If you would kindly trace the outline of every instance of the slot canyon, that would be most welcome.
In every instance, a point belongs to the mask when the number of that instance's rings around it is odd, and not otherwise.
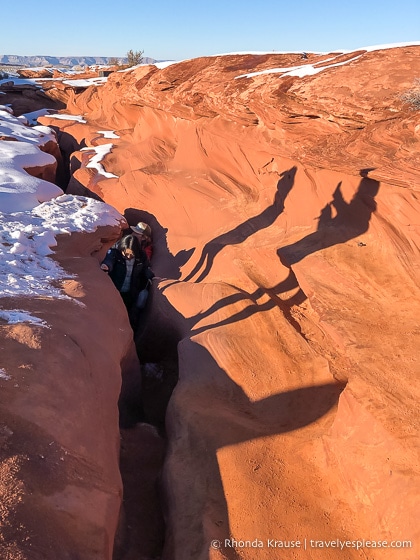
[[[0,267],[4,278],[0,302],[0,558],[7,560],[415,560],[420,557],[419,442],[420,226],[419,222],[420,114],[403,96],[420,76],[420,45],[348,53],[310,54],[223,55],[112,72],[103,83],[69,84],[58,78],[24,90],[0,82],[0,204],[2,253],[26,280],[29,274],[15,255],[38,234],[51,249],[48,259],[64,273],[25,292],[14,289],[13,273]],[[153,235],[152,280],[148,301],[133,334],[122,298],[100,265],[108,249],[139,220],[150,224]],[[37,181],[36,202],[24,208],[3,180],[10,146],[22,143],[37,145],[42,164],[24,154],[14,157],[21,174]],[[74,230],[59,217],[71,208]],[[29,232],[28,212],[37,219],[37,233]],[[16,309],[37,319],[11,320]],[[34,127],[23,115],[40,110]]]

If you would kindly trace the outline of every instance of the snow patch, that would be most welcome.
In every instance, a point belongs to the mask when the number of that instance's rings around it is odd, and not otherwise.
[[[111,152],[113,146],[112,142],[108,144],[104,144],[99,146],[93,147],[82,148],[81,151],[93,152],[97,155],[94,155],[86,166],[88,168],[92,168],[96,169],[98,173],[106,178],[118,178],[118,176],[114,174],[105,171],[105,170],[100,162],[101,162],[105,155]]]
[[[18,309],[14,309],[12,310],[0,310],[0,319],[6,320],[8,324],[29,323],[34,325],[43,327],[50,328],[50,327],[46,322],[26,311]]]
[[[11,378],[3,368],[0,368],[0,379],[8,380],[12,379]]]

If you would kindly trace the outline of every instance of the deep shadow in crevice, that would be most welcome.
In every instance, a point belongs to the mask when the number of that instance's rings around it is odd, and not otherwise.
[[[163,515],[158,481],[162,467],[166,445],[165,440],[159,436],[153,426],[146,424],[139,424],[132,430],[121,430],[120,469],[123,482],[123,508],[114,548],[113,560],[155,559],[160,558],[163,547],[165,532],[165,525]]]
[[[58,163],[56,179],[56,183],[65,193],[72,176],[71,161],[73,153],[86,146],[84,138],[80,143],[69,133],[61,130],[58,126],[51,125],[48,127],[55,131],[57,141],[61,154],[61,162]]]
[[[187,527],[181,519],[172,517],[165,544],[163,558],[172,558],[175,545],[172,529],[176,531],[189,531],[191,535],[198,533],[210,541],[204,544],[198,536],[197,546],[201,546],[200,558],[210,558],[201,554],[214,538],[222,542],[232,537],[226,495],[219,468],[217,453],[219,449],[264,437],[278,435],[301,429],[325,416],[336,404],[345,385],[333,382],[280,392],[258,401],[252,401],[243,390],[217,363],[206,348],[186,338],[180,345],[180,351],[188,357],[194,356],[194,362],[199,364],[200,372],[196,380],[188,366],[187,378],[175,395],[169,418],[175,419],[182,415],[181,406],[188,406],[187,424],[179,431],[177,421],[174,426],[168,425],[169,437],[174,441],[185,441],[187,448],[174,446],[170,463],[171,467],[185,465],[186,473],[177,470],[165,473],[164,482],[169,494],[169,508],[175,507],[171,500],[173,483],[186,499],[190,495],[191,505],[185,504],[186,511],[205,511],[208,518],[205,532],[202,525],[203,519],[199,517],[191,521],[198,526]],[[205,472],[195,472],[195,461],[191,463],[191,473],[185,456],[189,451],[195,454],[199,463],[203,454],[206,459]],[[223,556],[230,560],[239,560],[240,556],[234,549],[222,547]],[[197,478],[194,487],[206,490],[198,495],[189,494],[186,490],[191,480]],[[241,492],[248,491],[242,487]]]
[[[147,223],[152,228],[153,250],[152,268],[157,277],[168,278],[175,280],[179,279],[181,275],[180,269],[188,260],[193,253],[193,249],[185,250],[187,249],[180,250],[175,256],[171,253],[168,247],[166,236],[168,229],[163,227],[154,215],[146,211],[133,208],[126,208],[124,212],[124,216],[130,226],[135,225],[140,221]]]
[[[165,438],[165,419],[166,409],[173,390],[178,381],[178,357],[177,346],[180,339],[179,335],[171,325],[161,324],[155,329],[153,315],[153,289],[148,298],[145,308],[141,310],[133,337],[138,360],[140,364],[140,370],[129,376],[123,377],[119,401],[120,427],[124,429],[134,428],[138,422],[145,422],[155,426],[161,436]]]
[[[162,325],[158,328],[147,328],[153,320],[153,292],[152,292],[148,306],[140,320],[138,329],[135,336],[135,342],[141,367],[142,380],[141,405],[144,421],[154,425],[161,436],[166,437],[165,417],[168,404],[179,377],[178,354],[179,333],[170,325]]]
[[[177,348],[179,337],[170,324],[167,329],[153,329],[153,299],[151,295],[142,313],[134,339],[138,356],[141,366],[141,374],[124,387],[124,396],[120,398],[120,414],[123,409],[124,419],[124,426],[121,430],[121,444],[120,467],[124,490],[124,505],[114,551],[113,560],[128,560],[136,558],[161,558],[165,537],[165,522],[163,512],[163,499],[161,493],[160,477],[166,452],[166,433],[165,424],[166,410],[173,390],[178,381],[178,355]],[[148,334],[148,328],[151,324],[153,333]]]
[[[74,195],[83,196],[97,200],[101,202],[105,202],[99,195],[91,190],[85,186],[80,182],[72,175],[69,183],[67,189],[69,193]]]

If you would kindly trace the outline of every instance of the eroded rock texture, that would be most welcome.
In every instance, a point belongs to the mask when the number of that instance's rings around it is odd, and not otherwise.
[[[319,548],[272,551],[266,539],[313,541],[343,540],[412,541],[412,548],[346,549],[342,558],[413,559],[419,557],[418,508],[418,466],[419,250],[419,116],[399,99],[420,74],[419,47],[404,47],[367,52],[320,55],[237,55],[190,60],[159,69],[152,65],[110,75],[107,85],[70,96],[67,110],[86,119],[88,124],[40,119],[45,124],[54,124],[83,146],[109,142],[97,131],[112,130],[119,136],[102,165],[118,177],[106,179],[89,167],[84,152],[73,154],[75,168],[70,191],[87,190],[114,206],[134,224],[139,218],[151,222],[156,247],[152,265],[157,275],[144,340],[153,345],[166,338],[178,342],[180,378],[167,411],[169,448],[164,475],[168,533],[164,559],[272,559],[278,551],[282,559],[336,559],[338,550]],[[263,540],[264,548],[231,547],[232,540]],[[110,326],[99,337],[106,344]],[[221,542],[220,549],[211,548],[213,538]],[[296,68],[311,64],[312,73]],[[275,68],[281,70],[249,75]]]
[[[135,390],[134,380],[139,377],[140,369],[125,308],[111,281],[100,269],[99,265],[107,250],[119,237],[127,222],[113,207],[87,198],[67,196],[54,184],[59,149],[52,133],[43,127],[29,128],[2,107],[0,118],[0,129],[4,133],[0,143],[0,493],[0,557],[5,560],[103,559],[112,557],[114,539],[121,509],[122,487],[118,466],[119,456],[118,402],[121,388]]]
[[[63,280],[63,293],[68,299],[49,299],[45,297],[2,298],[2,310],[22,309],[43,320],[43,324],[9,324],[1,320],[2,369],[4,376],[0,379],[2,396],[0,433],[1,457],[2,525],[0,547],[2,557],[11,559],[54,558],[110,558],[120,510],[122,494],[121,480],[118,468],[119,440],[117,403],[121,386],[121,372],[128,376],[138,371],[138,362],[124,308],[110,281],[106,281],[97,261],[90,254],[118,238],[120,229],[108,227],[99,228],[95,233],[63,236],[56,252],[57,261],[76,277]]]

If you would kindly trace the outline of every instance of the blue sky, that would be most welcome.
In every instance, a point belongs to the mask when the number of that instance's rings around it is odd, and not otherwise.
[[[157,0],[150,2],[135,0],[89,0],[51,3],[51,0],[17,0],[7,16],[9,25],[5,25],[6,9],[2,8],[2,28],[0,36],[0,54],[71,56],[125,56],[128,50],[144,50],[144,55],[160,60],[177,60],[221,53],[244,51],[330,51],[336,49],[352,50],[358,47],[420,40],[420,0],[349,0],[341,3],[328,0],[210,0],[203,2],[199,0]]]

